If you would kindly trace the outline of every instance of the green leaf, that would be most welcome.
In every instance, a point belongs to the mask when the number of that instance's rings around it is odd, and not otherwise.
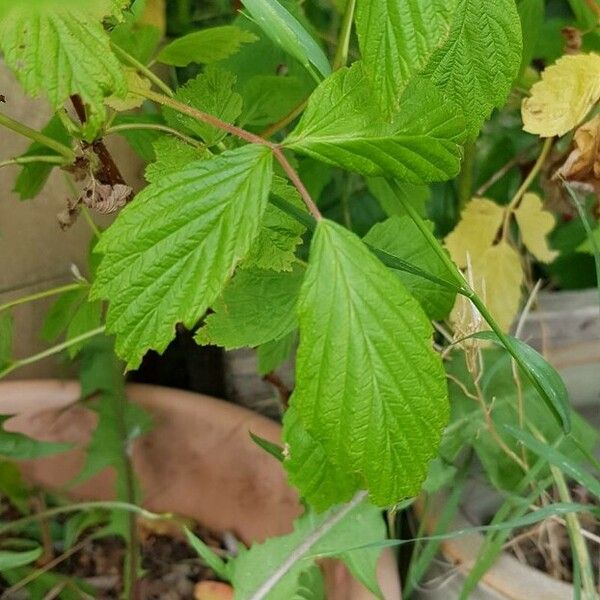
[[[86,457],[84,465],[70,486],[74,486],[92,477],[107,467],[113,467],[117,474],[117,496],[119,500],[130,501],[128,489],[128,457],[132,442],[152,428],[152,418],[140,407],[126,400],[123,382],[122,366],[115,358],[112,340],[108,338],[100,338],[93,343],[88,344],[82,351],[82,366],[80,372],[83,398],[99,391],[101,396],[88,405],[98,416],[98,422],[86,449]]]
[[[98,301],[87,301],[87,298],[79,307],[73,315],[68,327],[66,339],[71,340],[88,332],[99,327],[102,321],[102,315],[103,309],[102,302]],[[86,342],[82,342],[69,347],[68,352],[70,358],[72,359],[76,357],[84,346]]]
[[[280,462],[283,462],[284,458],[284,451],[282,447],[259,436],[250,431],[249,433],[252,440],[255,443],[262,449],[273,457]]]
[[[297,356],[297,383],[291,401],[304,427],[325,449],[331,462],[348,473],[356,473],[376,504],[389,505],[418,492],[427,472],[427,464],[435,455],[448,415],[447,390],[441,360],[431,347],[432,328],[425,314],[397,277],[382,265],[358,238],[337,224],[324,220],[318,224],[312,244],[309,264],[299,303],[300,345]],[[294,447],[290,442],[290,454],[293,459]],[[297,483],[303,493],[303,484]]]
[[[402,2],[395,0],[358,0],[355,15],[356,27],[363,60],[371,82],[384,107],[390,112],[396,112],[401,105],[400,100],[401,93],[412,76],[422,71],[427,61],[437,46],[443,43],[449,31],[453,13],[456,9],[457,0],[409,0]]]
[[[235,26],[228,25],[199,30],[181,37],[166,45],[158,55],[158,61],[167,64],[182,67],[192,63],[210,64],[227,58],[237,53],[244,44],[255,42],[258,38],[250,32]]]
[[[118,13],[116,4],[102,0],[37,0],[33,2],[10,2],[0,13],[0,43],[6,63],[14,72],[28,94],[34,96],[46,93],[53,108],[58,111],[70,96],[78,94],[88,108],[87,121],[84,129],[88,138],[92,137],[105,118],[104,97],[113,94],[125,95],[127,89],[121,65],[111,51],[108,38],[100,20],[105,16]]]
[[[225,289],[221,297],[212,307],[214,312],[207,317],[204,325],[196,334],[196,342],[206,345],[212,344],[221,346],[228,350],[247,346],[254,347],[287,335],[297,327],[296,308],[305,270],[302,266],[297,265],[291,272],[280,272],[258,269],[241,269]]]
[[[431,191],[429,187],[424,185],[418,185],[407,183],[399,184],[393,189],[385,178],[367,178],[367,185],[369,190],[379,203],[384,211],[389,216],[403,216],[407,214],[402,203],[398,198],[398,193],[401,192],[405,199],[410,202],[418,211],[421,216],[425,216],[426,211],[425,206],[431,196]]]
[[[120,48],[132,56],[142,64],[147,65],[150,61],[161,40],[161,32],[157,27],[150,25],[140,25],[136,23],[123,23],[116,26],[112,31],[110,36],[112,41]]]
[[[296,342],[297,336],[297,331],[295,330],[281,338],[270,341],[258,346],[257,350],[258,360],[258,373],[263,376],[279,368],[290,356]]]
[[[70,444],[64,444],[39,441],[20,433],[5,431],[4,424],[12,417],[8,416],[0,416],[0,456],[13,460],[29,460],[57,454],[68,450],[73,446]]]
[[[241,113],[242,107],[242,98],[234,89],[236,78],[232,73],[215,67],[211,67],[184,86],[178,89],[175,96],[176,100],[219,118],[229,123],[233,123]],[[164,113],[168,123],[177,128],[182,128],[202,138],[208,146],[215,145],[226,136],[226,132],[169,108],[165,108]]]
[[[199,538],[189,529],[186,526],[184,529],[187,541],[208,566],[214,571],[217,576],[226,581],[229,581],[229,572],[228,565],[224,563],[222,559],[216,554]]]
[[[511,336],[507,336],[510,342],[521,357],[524,364],[519,366],[523,369],[527,369],[528,374],[533,378],[532,383],[552,413],[562,425],[564,430],[567,434],[571,428],[571,416],[568,392],[560,374],[539,353],[526,343]],[[490,341],[503,346],[496,334],[490,331],[482,331],[469,337]]]
[[[415,75],[422,74],[433,82],[443,94],[461,107],[467,121],[470,135],[474,137],[494,107],[500,107],[505,101],[521,65],[521,25],[514,0],[483,2],[479,0],[410,0],[400,3],[395,0],[358,0],[356,20],[359,43],[370,80],[384,109],[392,113],[403,104],[400,97]]]
[[[298,587],[292,600],[327,600],[324,579],[321,569],[317,566],[312,566],[300,574],[298,582]]]
[[[382,223],[376,224],[364,238],[366,243],[391,255],[406,261],[431,274],[442,279],[448,275],[447,267],[443,264],[436,253],[409,216],[391,218]],[[395,271],[400,280],[419,302],[429,317],[435,320],[441,320],[447,317],[454,305],[456,298],[456,292],[418,276],[407,272]],[[428,222],[432,230],[434,225]]]
[[[259,590],[267,592],[263,597],[267,600],[278,600],[284,598],[294,598],[301,584],[300,576],[314,565],[314,556],[323,553],[329,554],[335,547],[337,556],[347,564],[352,571],[377,597],[382,598],[376,579],[376,567],[380,552],[377,548],[348,552],[343,552],[344,547],[354,547],[361,544],[375,543],[386,538],[385,526],[380,511],[364,501],[359,503],[355,500],[352,504],[335,508],[319,516],[309,511],[294,523],[294,531],[288,535],[271,538],[262,544],[255,544],[235,560],[232,580],[235,590],[235,600],[248,600]],[[284,565],[289,566],[280,580],[270,584],[270,578]]]
[[[494,108],[501,107],[505,102],[520,68],[522,48],[521,25],[514,0],[497,0],[493,2],[482,2],[478,0],[458,0],[446,41],[433,54],[427,64],[425,75],[446,95],[462,108],[471,137],[475,136]]]
[[[98,270],[91,297],[111,299],[107,319],[108,331],[117,335],[117,353],[126,359],[130,368],[137,367],[148,348],[163,352],[173,337],[178,321],[191,329],[220,294],[236,266],[248,251],[257,235],[266,205],[272,177],[272,156],[269,150],[261,146],[249,145],[222,154],[208,161],[198,161],[146,188],[120,214],[116,221],[103,235],[97,247],[104,256]]]
[[[10,365],[12,361],[13,341],[14,320],[10,314],[0,314],[0,370]]]
[[[325,510],[336,504],[349,501],[361,486],[360,477],[350,470],[343,468],[332,462],[329,452],[322,442],[307,431],[297,413],[293,403],[286,411],[283,420],[284,429],[283,434],[287,450],[284,463],[290,482],[301,491],[302,497],[316,510],[320,512]]]
[[[312,72],[312,65],[316,68],[322,76],[327,77],[331,72],[329,61],[321,48],[296,18],[291,14],[276,0],[243,0],[243,4],[255,21],[272,40]]]
[[[50,164],[37,162],[27,164],[23,166],[16,180],[14,192],[19,194],[21,200],[28,200],[36,197],[45,185],[54,167]],[[43,134],[65,145],[70,146],[71,140],[59,117],[54,116],[42,130]],[[59,156],[58,153],[44,145],[34,142],[22,156],[24,157],[33,156]]]
[[[167,135],[158,138],[153,144],[156,161],[147,166],[145,172],[145,178],[150,183],[158,183],[164,178],[177,172],[182,170],[190,164],[201,159],[208,159],[211,155],[205,148],[197,148],[173,136]]]
[[[60,335],[66,331],[74,316],[82,303],[86,301],[88,290],[85,286],[80,289],[76,289],[65,292],[60,295],[51,306],[47,313],[43,323],[40,335],[41,339],[49,343],[55,341]]]
[[[290,271],[296,261],[295,251],[302,242],[302,235],[306,230],[305,226],[296,219],[284,212],[272,203],[269,203],[264,215],[259,234],[248,254],[243,265],[278,271]],[[296,190],[279,177],[275,176],[272,183],[271,194],[284,199],[301,211],[307,214],[305,205]]]
[[[4,550],[0,550],[0,572],[30,564],[36,561],[42,555],[43,551],[42,546],[38,546],[30,550],[18,552]]]
[[[510,425],[505,425],[504,429],[523,444],[528,449],[539,457],[545,459],[551,464],[559,468],[563,473],[577,482],[587,491],[600,498],[600,481],[589,473],[580,465],[575,462],[556,448],[545,443],[537,439],[529,433]]]
[[[329,164],[366,175],[378,176],[391,175],[402,181],[418,184],[451,178],[458,173],[462,154],[461,144],[464,140],[464,122],[457,109],[444,100],[434,87],[422,80],[412,82],[401,98],[402,110],[391,123],[383,120],[377,110],[373,110],[374,100],[361,64],[356,62],[351,69],[341,69],[323,82],[312,95],[308,106],[298,126],[284,142],[285,146]]]

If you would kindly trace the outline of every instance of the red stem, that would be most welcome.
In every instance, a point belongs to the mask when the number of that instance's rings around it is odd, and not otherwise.
[[[192,107],[167,96],[151,91],[143,91],[140,95],[155,102],[213,126],[232,135],[250,143],[265,146],[269,148],[294,186],[295,186],[310,212],[316,220],[321,220],[322,216],[316,204],[297,173],[287,159],[280,146],[246,130],[226,122],[214,116]]]

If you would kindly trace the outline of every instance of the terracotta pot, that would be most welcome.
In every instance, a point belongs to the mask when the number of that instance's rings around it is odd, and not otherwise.
[[[172,512],[191,517],[215,532],[231,531],[247,543],[290,532],[293,520],[301,511],[296,492],[288,485],[284,471],[275,460],[255,445],[248,435],[249,430],[276,443],[280,438],[280,427],[276,423],[238,406],[209,397],[178,390],[144,385],[128,385],[128,397],[151,413],[155,423],[154,430],[134,443],[133,462],[142,489],[145,507],[156,512]],[[21,432],[41,440],[75,443],[76,448],[64,454],[21,463],[24,476],[31,483],[51,489],[61,489],[82,467],[84,456],[82,447],[88,440],[96,420],[94,413],[74,403],[79,399],[79,384],[71,381],[39,380],[0,382],[0,414],[16,414],[5,426],[9,430]],[[340,562],[327,567],[329,598],[333,600],[365,600],[373,596],[352,579]],[[114,474],[108,470],[70,491],[71,496],[78,500],[108,499],[113,497]],[[386,600],[397,600],[401,597],[397,570],[393,553],[385,551],[379,564],[378,575]]]
[[[482,578],[475,591],[469,596],[469,600],[573,600],[574,590],[572,585],[559,581],[540,571],[524,564],[511,554],[504,552]],[[440,553],[446,565],[438,563],[433,566],[426,577],[426,581],[435,582],[430,585],[426,583],[412,596],[418,600],[454,600],[459,598],[465,579],[478,557],[484,542],[483,534],[475,534],[442,541],[440,548]],[[429,535],[434,534],[437,524],[437,515],[441,514],[446,498],[442,493],[429,499],[429,507],[424,525]],[[473,523],[460,511],[450,526],[449,532],[472,527]],[[423,518],[423,503],[417,502],[415,506],[418,517]],[[470,508],[478,501],[470,503]]]

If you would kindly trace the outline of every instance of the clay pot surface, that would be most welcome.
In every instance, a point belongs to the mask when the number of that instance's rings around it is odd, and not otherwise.
[[[239,406],[191,392],[132,383],[126,387],[128,398],[148,411],[154,419],[154,430],[135,441],[133,449],[133,463],[142,490],[144,507],[155,512],[172,512],[192,518],[214,532],[232,532],[247,544],[290,532],[293,520],[302,513],[297,494],[288,484],[283,467],[250,439],[249,431],[273,442],[280,442],[281,429],[278,424]],[[79,405],[79,384],[73,381],[34,380],[0,382],[0,414],[15,414],[6,424],[6,430],[22,432],[38,440],[74,443],[74,449],[64,454],[19,463],[26,480],[41,487],[60,490],[80,471],[84,460],[84,448],[96,423],[96,414]],[[350,577],[342,563],[335,562],[326,568],[330,600],[371,600],[373,596]],[[106,500],[114,497],[115,473],[108,469],[68,492],[74,500]],[[392,551],[385,551],[378,566],[378,575],[386,600],[398,600],[401,596],[395,560]]]
[[[574,596],[573,586],[564,582],[559,581],[540,571],[524,564],[511,554],[503,552],[482,578],[474,592],[469,596],[470,600],[571,600]],[[426,578],[438,582],[434,585],[424,585],[414,596],[420,600],[453,600],[459,598],[466,577],[478,558],[484,544],[484,536],[478,533],[446,540],[441,543],[440,552],[448,564],[444,568],[437,563]],[[430,536],[436,532],[437,521],[436,515],[441,515],[446,499],[442,493],[430,499],[424,528]],[[460,511],[449,528],[450,531],[456,531],[474,526]],[[417,515],[422,519],[424,505],[420,502],[416,502]]]

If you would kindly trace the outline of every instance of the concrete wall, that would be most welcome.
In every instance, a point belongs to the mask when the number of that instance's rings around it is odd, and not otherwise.
[[[91,232],[82,218],[69,230],[63,232],[58,225],[56,215],[64,208],[69,192],[62,172],[56,169],[40,196],[36,200],[22,202],[12,191],[18,170],[17,166],[0,168],[0,304],[16,298],[72,281],[71,264],[77,265],[83,273]],[[6,104],[0,104],[0,111],[34,128],[44,127],[51,113],[45,100],[32,100],[25,97],[12,74],[0,62],[0,93],[6,97]],[[23,357],[39,351],[47,346],[39,340],[39,330],[51,300],[37,302],[16,308],[13,312],[16,322],[15,357]],[[143,170],[140,162],[121,139],[111,139],[109,145],[127,181],[140,183]],[[23,153],[30,141],[1,127],[0,132],[0,161]],[[65,366],[53,359],[48,360],[15,372],[12,378],[25,378],[55,376],[66,372]]]

